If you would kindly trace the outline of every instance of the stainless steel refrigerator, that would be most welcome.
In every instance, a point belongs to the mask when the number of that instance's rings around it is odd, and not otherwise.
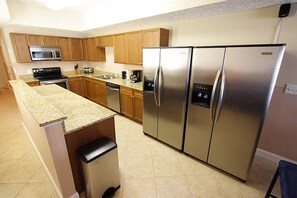
[[[193,156],[229,173],[243,180],[246,180],[253,160],[266,114],[274,88],[277,77],[284,52],[285,45],[260,45],[258,46],[237,46],[215,47],[198,47],[194,49],[191,75],[190,90],[184,148],[184,152]]]
[[[186,114],[189,74],[191,62],[192,48],[143,48],[143,73],[144,77],[143,106],[144,109],[143,114],[143,129],[144,133],[154,137],[180,150],[182,149]]]

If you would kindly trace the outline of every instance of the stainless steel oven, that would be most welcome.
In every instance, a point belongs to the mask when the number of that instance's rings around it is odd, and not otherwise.
[[[40,85],[43,85],[56,84],[66,89],[69,89],[69,84],[68,77],[62,75],[60,67],[49,67],[47,68],[33,68],[32,71],[33,72],[33,76],[40,81]]]
[[[64,78],[66,79],[62,79],[46,80],[40,80],[40,85],[43,85],[56,84],[66,89],[69,89],[69,82],[68,78]]]

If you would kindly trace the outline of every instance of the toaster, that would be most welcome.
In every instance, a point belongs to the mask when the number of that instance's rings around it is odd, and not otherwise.
[[[85,67],[84,69],[83,67],[83,72],[86,73],[93,73],[94,72],[94,68],[92,67]]]

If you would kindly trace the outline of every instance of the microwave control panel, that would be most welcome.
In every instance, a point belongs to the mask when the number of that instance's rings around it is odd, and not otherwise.
[[[192,99],[191,103],[194,105],[196,105],[204,107],[210,108],[210,104],[212,91],[213,87],[212,85],[203,84],[199,83],[193,83],[192,94]]]

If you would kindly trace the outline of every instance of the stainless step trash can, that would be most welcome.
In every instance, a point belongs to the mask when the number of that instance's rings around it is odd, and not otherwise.
[[[110,139],[106,137],[104,137],[90,143],[82,147],[77,150],[81,162],[85,180],[85,192],[87,198],[96,198],[107,197],[113,197],[108,194],[114,194],[116,190],[120,187],[120,177],[118,159],[117,144]]]

